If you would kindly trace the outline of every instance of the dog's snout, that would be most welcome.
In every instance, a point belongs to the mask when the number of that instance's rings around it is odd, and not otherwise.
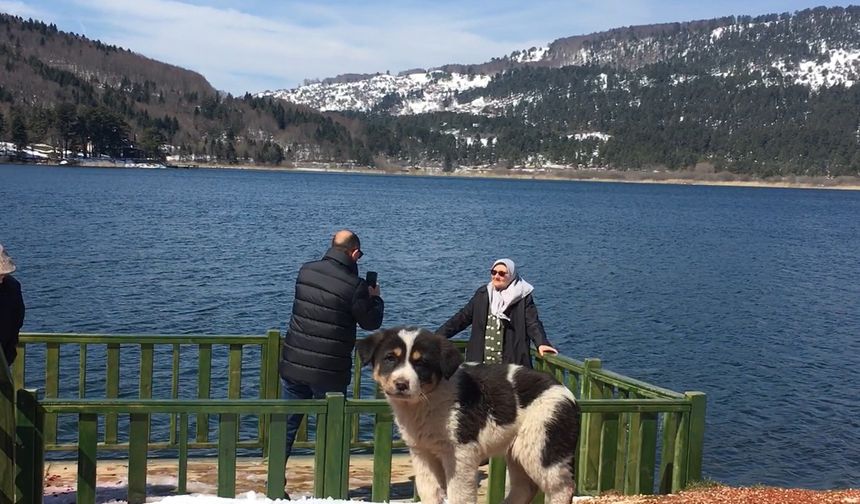
[[[409,388],[409,384],[408,380],[404,379],[399,379],[394,382],[395,387],[398,392],[404,392],[408,390]]]

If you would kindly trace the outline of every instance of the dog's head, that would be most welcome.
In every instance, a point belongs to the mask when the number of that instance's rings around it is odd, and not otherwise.
[[[373,378],[378,383],[388,399],[400,401],[417,401],[425,394],[432,392],[441,381],[451,377],[463,361],[462,355],[452,342],[427,330],[414,327],[398,327],[380,331],[356,343],[356,349],[363,365],[371,364],[373,369]]]

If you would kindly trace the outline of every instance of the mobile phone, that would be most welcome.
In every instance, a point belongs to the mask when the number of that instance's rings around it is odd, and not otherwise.
[[[373,271],[368,271],[366,274],[366,283],[371,287],[375,287],[377,284],[377,279],[378,275],[377,272]]]

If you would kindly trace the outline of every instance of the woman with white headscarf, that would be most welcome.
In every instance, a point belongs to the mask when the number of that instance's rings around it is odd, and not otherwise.
[[[491,266],[489,283],[479,288],[468,303],[435,332],[449,338],[471,326],[471,336],[467,344],[466,360],[472,362],[497,363],[512,363],[531,367],[530,343],[534,343],[542,357],[546,353],[557,354],[556,350],[548,341],[532,295],[534,288],[517,274],[515,263],[508,258],[497,259]]]

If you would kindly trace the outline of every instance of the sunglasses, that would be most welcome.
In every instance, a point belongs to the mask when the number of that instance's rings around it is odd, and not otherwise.
[[[496,270],[494,269],[490,271],[491,276],[499,276],[505,278],[503,277],[507,276],[507,272],[506,271]]]
[[[360,259],[365,254],[360,250],[362,249],[357,249],[357,255],[356,260]]]

